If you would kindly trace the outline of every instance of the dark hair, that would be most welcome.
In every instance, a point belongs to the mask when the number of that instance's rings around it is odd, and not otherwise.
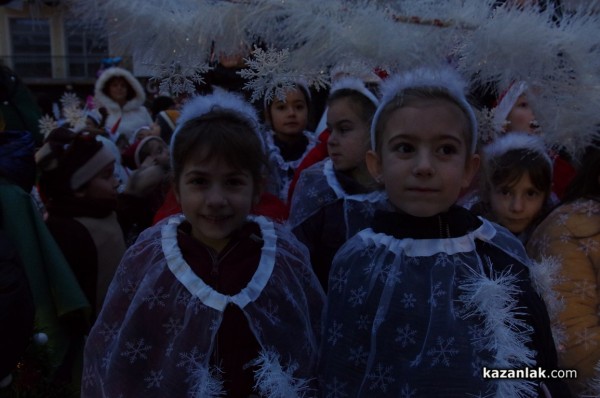
[[[383,129],[390,119],[392,112],[401,108],[420,105],[429,104],[440,101],[449,102],[457,106],[460,110],[463,116],[465,127],[464,135],[467,153],[472,153],[474,148],[472,142],[474,132],[472,128],[468,112],[446,89],[438,87],[415,87],[405,89],[396,95],[392,100],[385,104],[380,112],[375,128],[376,142],[376,149],[380,153]]]
[[[300,91],[303,95],[307,106],[307,126],[311,126],[313,115],[311,103],[311,96],[309,92],[305,86],[298,84],[286,92],[286,96],[290,91],[296,90]],[[265,101],[265,119],[272,120],[272,114],[271,107],[278,98],[274,97],[269,101]]]
[[[544,154],[524,148],[515,148],[486,161],[483,170],[483,185],[482,196],[484,201],[489,201],[489,195],[493,187],[504,186],[511,187],[518,182],[525,173],[528,173],[532,184],[535,188],[544,193],[544,203],[548,202],[551,193],[552,185],[552,166],[548,161]]]
[[[121,80],[126,83],[125,84],[127,88],[127,93],[126,97],[127,101],[128,101],[132,99],[136,96],[136,94],[133,88],[129,82],[124,76],[120,75],[115,75],[117,76],[110,77],[106,82],[102,88],[102,92],[109,98],[111,98],[109,91],[109,87],[112,82],[117,80]]]
[[[190,120],[184,123],[174,137],[171,159],[175,183],[177,185],[186,162],[190,156],[198,156],[202,153],[203,161],[209,161],[216,157],[222,158],[238,170],[249,170],[256,186],[263,176],[267,161],[262,142],[257,135],[257,128],[251,125],[234,114],[225,110],[210,112],[202,116]]]
[[[151,136],[151,138],[145,141],[141,147],[139,148],[138,159],[141,165],[147,157],[151,154],[150,150],[150,146],[149,144],[153,141],[154,141],[158,142],[166,147],[167,147],[167,145],[161,137],[155,136]],[[142,145],[141,141],[139,145]]]
[[[575,176],[568,186],[565,194],[562,199],[562,203],[570,202],[582,197],[593,197],[600,198],[600,182],[598,181],[600,176],[600,142],[596,142],[587,147]]]
[[[156,121],[157,116],[161,111],[169,109],[175,106],[175,102],[172,97],[161,95],[163,96],[158,96],[153,100],[150,108],[152,120]]]
[[[335,101],[345,98],[349,100],[358,107],[359,113],[360,118],[365,122],[370,123],[373,117],[376,110],[376,105],[368,98],[364,95],[357,91],[353,89],[348,88],[344,88],[335,91],[328,97],[327,102],[328,107]]]

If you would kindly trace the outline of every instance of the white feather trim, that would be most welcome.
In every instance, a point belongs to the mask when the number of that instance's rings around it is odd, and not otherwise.
[[[530,269],[530,274],[533,286],[538,293],[544,300],[552,326],[552,333],[556,347],[559,352],[565,350],[563,345],[566,340],[565,331],[559,320],[559,313],[564,310],[565,305],[562,296],[555,290],[555,286],[565,281],[560,275],[561,261],[555,257],[545,257],[538,262],[533,260]]]
[[[530,367],[534,365],[534,352],[525,345],[530,341],[531,327],[516,317],[520,310],[516,305],[516,297],[520,292],[517,286],[517,277],[507,272],[499,274],[492,273],[490,278],[474,271],[460,287],[463,293],[460,298],[466,305],[466,316],[481,316],[483,320],[484,335],[486,339],[485,347],[495,353],[494,362],[490,367],[498,369],[509,369]],[[499,380],[497,386],[496,397],[502,398],[517,397],[530,397],[535,396],[535,386],[532,381],[524,380]]]
[[[264,139],[260,133],[259,126],[260,126],[256,110],[246,101],[240,95],[229,92],[216,87],[212,94],[204,96],[198,96],[188,101],[182,109],[178,122],[178,126],[174,132],[171,141],[171,152],[178,133],[185,123],[193,119],[198,118],[210,112],[219,111],[226,113],[247,123],[252,127],[254,134],[260,139],[263,149],[265,148]]]
[[[255,386],[263,397],[276,398],[298,398],[305,397],[310,394],[309,381],[305,379],[294,377],[294,373],[299,366],[295,363],[291,363],[286,366],[281,365],[279,355],[275,352],[263,350],[256,359],[248,365],[255,366],[259,367],[255,372]]]
[[[544,142],[540,137],[523,132],[512,132],[504,135],[500,136],[483,148],[484,160],[485,162],[489,162],[498,157],[505,154],[510,151],[515,150],[525,150],[529,152],[534,153],[540,156],[552,167],[553,163],[547,152],[548,151]]]
[[[348,89],[356,91],[368,98],[377,108],[379,101],[375,95],[371,91],[367,89],[365,85],[359,78],[353,77],[347,76],[349,77],[343,77],[335,81],[332,86],[330,90],[330,95],[341,89]]]
[[[120,105],[118,104],[103,92],[103,88],[110,79],[114,77],[122,77],[131,87],[135,94],[134,98],[128,101],[123,108],[124,111],[134,109],[144,104],[146,97],[144,89],[139,81],[134,77],[132,73],[125,69],[118,67],[110,67],[102,72],[98,79],[96,81],[94,90],[95,100],[102,105],[110,109],[121,109]]]
[[[221,370],[217,368],[209,369],[203,366],[200,366],[194,370],[190,376],[193,382],[191,393],[191,398],[216,398],[225,396],[225,392],[223,388],[223,384],[220,379],[221,375]]]
[[[466,84],[462,77],[453,69],[447,66],[435,68],[420,68],[406,73],[393,76],[390,77],[382,83],[381,88],[382,98],[379,106],[373,118],[371,129],[371,146],[374,151],[376,146],[375,128],[383,108],[404,91],[410,88],[439,88],[444,90],[459,103],[468,117],[473,132],[472,143],[472,151],[476,150],[478,135],[478,123],[473,109],[466,98]]]

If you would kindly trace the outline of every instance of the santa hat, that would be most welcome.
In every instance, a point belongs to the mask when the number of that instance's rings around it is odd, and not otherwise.
[[[512,109],[521,95],[526,92],[528,87],[526,83],[521,81],[512,84],[507,90],[502,93],[498,99],[497,104],[494,108],[493,126],[496,131],[502,131],[505,122]]]
[[[36,154],[36,161],[41,171],[40,179],[44,181],[45,193],[48,198],[59,195],[68,196],[82,187],[108,165],[116,160],[111,150],[96,139],[95,135],[87,132],[76,134],[65,128],[58,128],[50,133],[45,143]]]
[[[539,136],[534,135],[523,132],[511,132],[499,137],[483,148],[483,160],[486,164],[492,161],[492,160],[512,151],[522,151],[544,159],[552,169],[553,162],[548,154],[548,151],[544,142]]]
[[[180,114],[179,110],[165,110],[158,113],[156,117],[156,122],[159,126],[161,131],[161,136],[165,142],[170,142],[171,137],[176,127]]]
[[[155,140],[160,143],[165,144],[164,140],[161,138],[157,136],[147,136],[137,143],[135,146],[134,156],[133,157],[135,162],[136,168],[140,168],[141,163],[146,159],[141,157],[141,152],[146,144],[147,144],[151,141]]]
[[[417,89],[434,88],[443,90],[458,103],[461,108],[468,118],[472,133],[472,140],[471,144],[472,152],[476,151],[478,136],[478,123],[474,112],[466,97],[466,84],[461,76],[453,69],[447,66],[436,68],[420,68],[412,71],[397,75],[391,76],[381,84],[382,99],[374,116],[371,127],[371,148],[376,151],[376,127],[383,109],[391,102],[395,99],[401,96],[403,92],[409,89]]]

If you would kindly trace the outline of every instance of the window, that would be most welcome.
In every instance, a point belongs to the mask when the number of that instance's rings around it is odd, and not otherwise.
[[[104,29],[99,26],[95,27],[86,25],[73,21],[65,21],[66,46],[68,61],[68,77],[96,77],[96,73],[100,67],[102,59],[108,57],[108,46]]]
[[[13,63],[12,68],[17,71],[20,77],[52,77],[51,45],[50,42],[50,28],[48,19],[38,19],[10,18],[10,31],[12,42]]]

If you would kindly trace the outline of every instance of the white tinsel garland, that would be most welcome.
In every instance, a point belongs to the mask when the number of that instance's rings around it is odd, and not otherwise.
[[[488,277],[473,271],[460,287],[463,292],[460,298],[465,304],[466,312],[465,317],[480,316],[483,320],[484,335],[487,341],[484,346],[494,353],[494,363],[489,367],[499,369],[516,369],[534,366],[533,358],[535,353],[526,347],[526,343],[530,341],[531,327],[516,317],[521,309],[516,306],[516,299],[520,291],[517,286],[517,277],[507,272],[499,274],[494,273],[490,264],[488,264],[492,275]],[[536,396],[534,382],[527,380],[499,380],[497,386],[496,397],[500,398],[523,397],[531,397]]]
[[[303,78],[316,87],[326,86],[330,67],[359,60],[394,73],[421,66],[433,66],[445,61],[453,63],[465,78],[483,86],[497,86],[500,92],[514,81],[525,81],[531,89],[530,100],[543,129],[543,137],[549,146],[560,145],[576,157],[596,136],[600,98],[600,15],[583,8],[573,12],[566,12],[557,20],[554,8],[550,6],[543,10],[535,6],[511,7],[509,2],[499,7],[494,0],[398,0],[387,2],[360,0],[294,0],[278,1],[268,0],[230,1],[162,0],[101,1],[70,0],[69,4],[78,19],[93,24],[104,21],[116,47],[133,55],[134,60],[153,67],[153,73],[168,81],[161,66],[173,62],[190,66],[179,79],[178,89],[191,90],[198,76],[193,67],[209,64],[220,54],[239,54],[240,50],[259,43],[269,50],[252,54],[247,58],[248,66],[243,73],[255,99],[269,92],[276,86],[271,79],[289,81]]]
[[[298,398],[305,397],[311,392],[309,386],[309,381],[305,379],[295,377],[294,372],[298,369],[298,365],[294,363],[282,365],[280,361],[281,359],[277,353],[267,350],[263,350],[256,359],[248,365],[255,366],[259,367],[255,372],[255,385],[262,397],[277,398]]]

